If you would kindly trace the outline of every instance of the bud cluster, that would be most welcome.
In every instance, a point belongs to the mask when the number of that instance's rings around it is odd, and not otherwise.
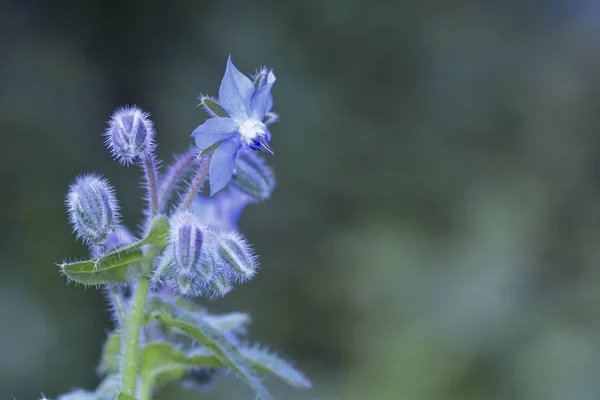
[[[170,226],[169,243],[155,272],[154,281],[159,282],[164,276],[170,285],[183,295],[193,297],[204,295],[211,297],[222,296],[232,290],[232,283],[245,281],[253,277],[257,269],[257,262],[251,248],[242,235],[234,231],[228,232],[222,232],[216,231],[201,223],[197,216],[188,210],[177,213],[171,217]]]

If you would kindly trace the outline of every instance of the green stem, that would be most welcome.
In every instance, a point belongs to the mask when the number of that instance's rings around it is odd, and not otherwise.
[[[124,324],[124,332],[122,345],[124,350],[123,354],[121,388],[121,392],[135,397],[137,379],[139,364],[139,354],[140,330],[143,322],[145,305],[149,289],[149,281],[147,277],[143,276],[138,279],[134,292],[129,315]]]

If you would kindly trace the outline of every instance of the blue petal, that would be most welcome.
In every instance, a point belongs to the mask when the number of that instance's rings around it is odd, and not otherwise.
[[[226,186],[230,179],[233,173],[235,165],[237,153],[241,146],[241,144],[234,138],[222,143],[215,149],[209,167],[209,174],[210,190],[211,196]]]
[[[273,104],[273,100],[271,90],[276,80],[275,76],[272,70],[270,70],[267,75],[265,81],[266,83],[257,90],[254,94],[252,100],[252,117],[262,120],[267,113],[271,111]]]
[[[221,105],[230,116],[238,121],[242,121],[248,118],[251,104],[251,100],[255,90],[252,81],[238,70],[233,64],[230,56],[228,59],[226,70],[219,89],[219,100]]]
[[[205,149],[220,141],[231,138],[239,129],[239,124],[231,118],[211,118],[194,130],[191,136],[195,138],[196,144],[200,149]]]

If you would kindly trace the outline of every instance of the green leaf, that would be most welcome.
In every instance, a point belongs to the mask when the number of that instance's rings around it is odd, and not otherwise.
[[[64,263],[60,265],[61,270],[70,280],[87,285],[94,285],[110,283],[126,282],[136,277],[143,270],[139,263],[143,258],[143,253],[141,249],[130,246],[128,248],[107,253],[99,257],[89,260],[70,263]]]
[[[191,367],[222,367],[223,365],[214,355],[207,352],[197,352],[189,356],[184,353],[173,345],[166,343],[152,343],[143,348],[141,352],[141,378],[143,382],[152,384],[156,383],[162,385],[182,378],[186,370]]]
[[[271,396],[267,390],[254,373],[250,364],[242,356],[234,345],[220,332],[209,323],[200,318],[196,318],[183,312],[176,315],[159,311],[151,312],[151,316],[167,325],[177,328],[187,335],[208,348],[223,364],[230,368],[254,390],[260,399],[267,400],[272,400]]]
[[[115,331],[109,334],[103,346],[101,358],[98,368],[98,374],[115,374],[119,372],[119,367],[120,363],[119,359],[120,355],[120,333]]]
[[[245,332],[246,326],[252,322],[248,313],[234,312],[220,315],[205,313],[201,314],[201,318],[213,327],[222,333],[229,332]]]
[[[311,381],[300,372],[293,367],[286,361],[264,350],[257,348],[242,347],[239,350],[243,357],[250,361],[253,368],[259,371],[266,372],[276,376],[291,385],[297,388],[310,388],[312,385]]]
[[[142,240],[146,244],[153,244],[160,247],[164,247],[167,243],[170,224],[168,218],[162,215],[156,215],[151,222],[150,229],[148,235]]]
[[[211,111],[216,115],[219,117],[230,117],[227,113],[219,103],[213,99],[208,97],[203,97],[201,100],[202,105]]]
[[[141,249],[144,245],[151,244],[160,247],[166,245],[169,227],[169,223],[167,218],[159,215],[152,220],[148,235],[143,239],[130,245],[115,249],[100,256],[89,260],[69,263],[64,263],[60,265],[61,270],[69,279],[85,285],[95,285],[109,283],[117,283],[130,281],[136,277],[147,273],[150,266],[144,263],[144,255]]]
[[[200,305],[190,300],[183,298],[174,299],[174,305],[186,311],[190,314],[200,316],[207,322],[209,323],[216,329],[223,333],[231,331],[238,332],[243,332],[250,323],[251,321],[250,315],[246,313],[235,312],[224,314],[213,314],[209,313]]]

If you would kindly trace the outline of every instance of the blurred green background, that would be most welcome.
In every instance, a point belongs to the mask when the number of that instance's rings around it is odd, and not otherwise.
[[[600,116],[600,3],[591,0],[509,1],[328,0],[288,1],[113,1],[57,2],[0,0],[0,346],[0,399],[38,399],[41,392],[52,398],[75,387],[94,388],[101,343],[111,325],[101,291],[66,284],[53,263],[87,254],[85,248],[73,239],[64,213],[63,197],[75,175],[93,170],[106,175],[116,187],[127,224],[134,228],[140,219],[140,174],[135,168],[121,169],[105,151],[101,135],[111,111],[122,104],[137,104],[151,112],[158,132],[158,155],[167,161],[190,144],[189,133],[206,118],[195,97],[201,93],[216,95],[228,53],[246,74],[265,64],[276,69],[275,110],[283,117],[272,129],[278,185],[271,201],[247,208],[240,225],[262,258],[260,275],[225,298],[208,304],[213,311],[242,310],[253,314],[251,337],[295,361],[315,382],[314,390],[296,392],[271,380],[267,382],[279,399],[400,399],[417,400],[484,399],[571,400],[600,398]],[[249,399],[253,396],[233,377],[218,380],[213,393],[199,395],[171,384],[160,399]]]

